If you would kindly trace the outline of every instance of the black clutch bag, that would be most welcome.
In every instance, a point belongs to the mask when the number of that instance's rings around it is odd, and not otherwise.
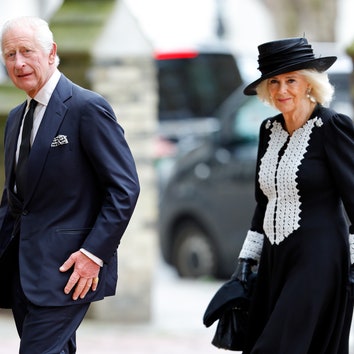
[[[212,340],[212,344],[216,347],[228,350],[237,351],[242,351],[244,348],[244,343],[246,335],[247,328],[248,312],[242,309],[238,308],[234,308],[224,312],[220,318],[218,322],[215,334]]]
[[[249,288],[245,289],[238,279],[233,278],[221,286],[208,305],[203,318],[203,322],[206,327],[211,326],[216,320],[218,322],[215,334],[212,340],[212,344],[219,348],[236,351],[241,351],[244,349],[248,324],[248,312],[251,295],[256,277],[254,272],[249,279]]]

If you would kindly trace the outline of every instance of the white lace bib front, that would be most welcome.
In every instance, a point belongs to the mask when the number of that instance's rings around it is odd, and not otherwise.
[[[302,127],[296,130],[291,137],[283,128],[281,123],[268,121],[266,127],[271,130],[270,138],[267,150],[261,160],[259,175],[259,180],[260,186],[263,192],[268,198],[268,202],[263,225],[265,233],[271,243],[279,244],[281,242],[292,233],[299,228],[301,205],[297,181],[297,174],[299,167],[308,147],[311,133],[315,124],[320,127],[322,120],[315,118],[310,120]],[[284,149],[283,155],[279,158],[280,149]]]

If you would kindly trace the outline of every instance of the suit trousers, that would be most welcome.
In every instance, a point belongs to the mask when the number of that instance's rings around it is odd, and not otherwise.
[[[91,303],[89,303],[67,306],[48,307],[38,306],[28,301],[22,289],[18,270],[14,272],[12,292],[12,299],[13,301],[12,310],[17,330],[21,340],[19,354],[72,354],[76,353],[76,331],[83,319]]]

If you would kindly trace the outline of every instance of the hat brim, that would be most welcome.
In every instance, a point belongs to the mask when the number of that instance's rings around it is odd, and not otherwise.
[[[323,57],[310,60],[305,62],[297,63],[292,64],[287,66],[283,66],[280,68],[271,72],[265,74],[247,86],[246,86],[244,90],[244,94],[249,96],[257,94],[256,87],[264,80],[280,74],[305,69],[314,69],[318,71],[318,72],[322,72],[326,71],[329,67],[333,65],[337,58],[336,56],[331,56],[327,57]]]

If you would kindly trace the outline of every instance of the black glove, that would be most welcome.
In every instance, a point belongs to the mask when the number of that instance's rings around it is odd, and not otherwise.
[[[238,265],[235,271],[231,277],[231,279],[238,279],[244,287],[248,288],[248,283],[249,277],[252,273],[252,267],[256,265],[257,261],[253,259],[248,259],[250,258],[244,259],[240,258],[239,261]]]

